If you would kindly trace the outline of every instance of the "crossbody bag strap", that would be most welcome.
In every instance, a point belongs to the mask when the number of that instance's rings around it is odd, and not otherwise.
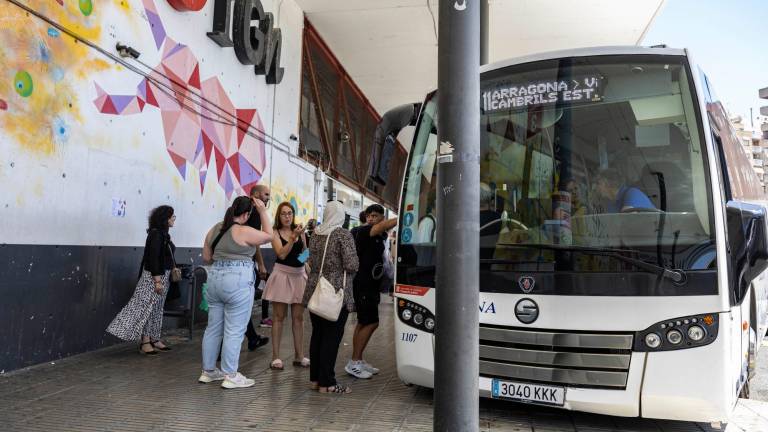
[[[233,225],[232,225],[225,230],[220,230],[219,234],[217,236],[214,240],[211,245],[211,252],[212,256],[214,251],[217,245],[223,236]]]
[[[175,268],[177,267],[175,259],[173,250],[169,242],[166,243],[166,244],[171,256],[172,260],[173,268]]]
[[[319,277],[322,277],[322,273],[324,265],[324,262],[326,254],[329,241],[331,236],[335,230],[328,234],[324,248],[323,256],[321,261],[321,265],[319,273]]]

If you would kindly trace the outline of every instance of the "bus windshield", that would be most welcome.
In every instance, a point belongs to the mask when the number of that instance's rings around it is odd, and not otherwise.
[[[605,273],[648,272],[642,266],[632,265],[632,260],[650,263],[660,268],[689,271],[715,271],[714,229],[707,157],[685,57],[671,56],[624,55],[556,59],[507,67],[486,72],[481,78],[480,203],[466,203],[478,207],[480,214],[480,257],[481,279],[489,274],[532,272]],[[425,103],[415,135],[405,179],[401,210],[399,283],[434,286],[436,225],[441,222],[436,210],[437,107],[434,93]]]

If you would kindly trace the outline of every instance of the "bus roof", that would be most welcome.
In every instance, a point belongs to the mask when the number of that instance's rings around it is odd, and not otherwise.
[[[667,48],[658,48],[631,46],[603,46],[601,47],[594,47],[552,51],[533,54],[505,60],[481,66],[480,71],[481,73],[502,68],[509,66],[539,61],[568,57],[580,57],[606,55],[626,55],[649,54],[656,55],[687,56],[687,51],[683,49]]]

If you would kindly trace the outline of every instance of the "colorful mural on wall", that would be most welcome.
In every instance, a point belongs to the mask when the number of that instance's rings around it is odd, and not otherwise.
[[[278,204],[284,202],[290,202],[296,211],[296,220],[304,223],[313,217],[313,202],[306,199],[312,197],[311,192],[307,194],[300,190],[297,190],[296,185],[281,181],[273,183],[271,190],[270,210],[276,209]]]
[[[265,168],[264,131],[261,119],[256,109],[236,109],[219,81],[215,76],[201,82],[199,61],[190,48],[175,41],[167,35],[153,0],[142,0],[157,48],[162,50],[162,60],[145,79],[140,81],[136,95],[109,95],[96,83],[97,97],[94,102],[101,113],[117,115],[129,115],[141,113],[148,104],[160,109],[165,136],[167,151],[182,177],[186,176],[187,162],[200,172],[200,187],[203,192],[208,167],[212,157],[216,163],[219,184],[229,199],[233,193],[246,194],[261,178]]]
[[[72,128],[80,126],[85,119],[80,107],[80,99],[73,85],[75,81],[88,79],[92,74],[111,68],[112,63],[88,55],[89,48],[38,19],[31,19],[23,10],[4,0],[0,5],[0,27],[7,30],[0,32],[0,130],[27,150],[41,154],[52,155],[62,146],[67,144]],[[41,13],[89,40],[98,40],[102,31],[99,22],[100,11],[91,0],[62,2],[31,1],[30,6]],[[102,8],[115,8],[113,3],[99,3]]]
[[[277,21],[287,29],[283,62],[289,72],[279,87],[266,84],[263,79],[254,79],[253,67],[241,65],[230,49],[221,48],[206,37],[214,7],[210,0],[199,13],[179,13],[163,0],[0,0],[0,152],[6,160],[0,164],[0,215],[4,221],[3,240],[9,244],[38,244],[120,246],[143,246],[147,212],[159,204],[172,204],[182,222],[174,229],[174,242],[184,247],[199,247],[201,235],[220,217],[235,195],[246,194],[253,184],[262,183],[272,185],[278,199],[293,202],[303,223],[314,214],[314,184],[312,170],[296,156],[287,157],[278,151],[267,153],[264,131],[285,138],[297,132],[300,79],[302,10],[291,0],[284,0]],[[118,57],[117,44],[130,45],[142,54],[139,59]],[[55,225],[47,221],[49,212],[42,213],[32,204],[42,202],[57,215]]]

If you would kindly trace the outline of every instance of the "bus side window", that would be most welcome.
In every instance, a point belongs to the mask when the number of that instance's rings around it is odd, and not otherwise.
[[[712,132],[713,142],[715,145],[717,151],[715,155],[722,182],[720,186],[721,191],[726,202],[733,200],[729,175],[728,171],[722,142],[718,135]]]

